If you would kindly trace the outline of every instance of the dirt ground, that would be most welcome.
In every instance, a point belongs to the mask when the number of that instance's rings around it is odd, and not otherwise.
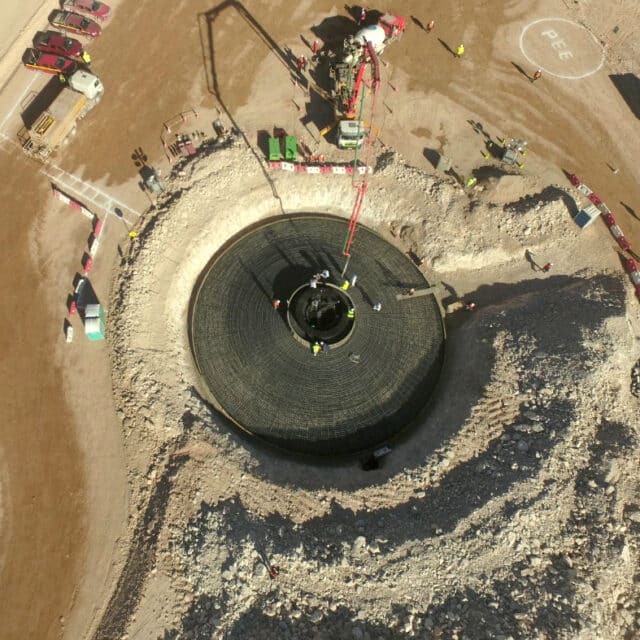
[[[406,36],[387,50],[377,114],[381,142],[402,154],[375,179],[363,220],[403,248],[424,252],[430,275],[442,283],[441,297],[472,295],[483,310],[470,321],[453,316],[450,329],[463,346],[452,348],[442,390],[468,389],[454,406],[440,396],[426,430],[399,446],[379,477],[362,477],[355,464],[325,472],[265,455],[207,416],[196,394],[188,395],[193,375],[165,362],[184,346],[185,305],[200,265],[230,233],[277,210],[270,187],[245,143],[171,184],[187,194],[177,213],[158,217],[157,232],[150,228],[147,253],[126,236],[130,224],[145,230],[153,216],[136,217],[147,205],[131,154],[139,146],[165,175],[169,169],[160,138],[165,120],[194,108],[201,114],[192,127],[209,133],[216,114],[239,127],[255,149],[258,131],[281,125],[330,157],[338,152],[317,134],[327,117],[326,105],[291,81],[295,71],[286,51],[310,54],[305,43],[346,28],[346,8],[328,1],[223,3],[121,0],[102,36],[88,47],[107,93],[54,163],[131,206],[124,222],[102,209],[108,225],[91,283],[114,317],[106,344],[87,343],[77,323],[74,344],[64,344],[65,305],[90,229],[86,220],[50,198],[47,168],[25,159],[15,147],[20,98],[33,76],[23,69],[7,76],[0,99],[3,300],[2,429],[0,440],[0,618],[5,638],[414,637],[635,637],[638,632],[637,586],[638,404],[628,391],[630,367],[638,357],[638,308],[609,233],[600,221],[580,234],[570,220],[561,189],[577,200],[562,171],[575,172],[605,199],[632,244],[640,247],[640,165],[638,109],[631,84],[625,99],[610,76],[638,76],[640,18],[637,3],[558,2],[390,2],[384,7],[409,19]],[[311,206],[349,215],[352,191],[314,178],[303,186],[278,176],[274,182],[288,211]],[[485,135],[525,138],[530,145],[521,176],[501,176],[483,156]],[[449,156],[460,176],[479,175],[480,188],[470,198],[432,168],[434,153]],[[542,282],[521,257],[527,247],[555,263],[553,277]],[[269,581],[255,551],[272,554],[283,569],[281,580]],[[13,46],[4,58],[2,72],[22,53]],[[574,327],[574,334],[544,330],[545,325]],[[467,51],[459,61],[450,52],[462,41]],[[566,67],[557,62],[559,51],[572,52]],[[545,70],[537,83],[528,80],[537,65]],[[419,27],[432,19],[437,27],[429,34]],[[474,363],[477,377],[465,370],[465,357]],[[588,398],[575,398],[575,388],[586,388]]]

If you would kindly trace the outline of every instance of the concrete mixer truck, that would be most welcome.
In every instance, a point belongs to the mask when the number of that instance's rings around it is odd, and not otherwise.
[[[385,14],[379,20],[377,24],[373,25],[369,25],[359,30],[356,34],[345,41],[345,54],[343,58],[343,62],[350,62],[357,59],[358,55],[358,51],[362,52],[366,42],[370,42],[378,56],[381,55],[388,44],[400,39],[406,28],[406,21],[402,17],[389,14]]]
[[[385,13],[376,24],[367,26],[345,40],[340,61],[330,67],[329,75],[332,81],[331,96],[334,104],[337,123],[337,144],[339,148],[359,148],[368,134],[368,126],[359,119],[359,100],[366,69],[370,66],[372,74],[371,85],[377,87],[380,81],[380,72],[378,58],[388,44],[399,39],[406,28],[405,18]]]

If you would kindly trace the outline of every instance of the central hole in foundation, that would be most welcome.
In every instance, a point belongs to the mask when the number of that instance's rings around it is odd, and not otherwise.
[[[346,292],[332,285],[325,283],[318,283],[316,287],[305,285],[297,289],[293,294],[289,302],[289,319],[292,329],[303,339],[310,342],[321,340],[330,344],[336,344],[345,338],[349,333],[353,325],[354,317],[354,307],[351,299]]]

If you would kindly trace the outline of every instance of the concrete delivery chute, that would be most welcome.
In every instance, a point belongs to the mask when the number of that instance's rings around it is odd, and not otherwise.
[[[104,87],[99,78],[85,70],[78,70],[69,77],[66,84],[53,100],[35,118],[30,126],[22,129],[19,134],[23,149],[26,154],[37,159],[44,160],[53,153],[56,149],[74,129],[78,120],[84,117],[100,100],[104,92]]]

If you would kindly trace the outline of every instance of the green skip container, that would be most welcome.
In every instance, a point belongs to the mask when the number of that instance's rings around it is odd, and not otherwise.
[[[280,143],[280,139],[276,137],[269,137],[268,142],[269,157],[269,161],[280,161],[282,158],[281,148]]]
[[[105,312],[103,307],[98,304],[91,304],[86,307],[84,328],[86,335],[90,341],[94,341],[103,340],[105,337]]]

